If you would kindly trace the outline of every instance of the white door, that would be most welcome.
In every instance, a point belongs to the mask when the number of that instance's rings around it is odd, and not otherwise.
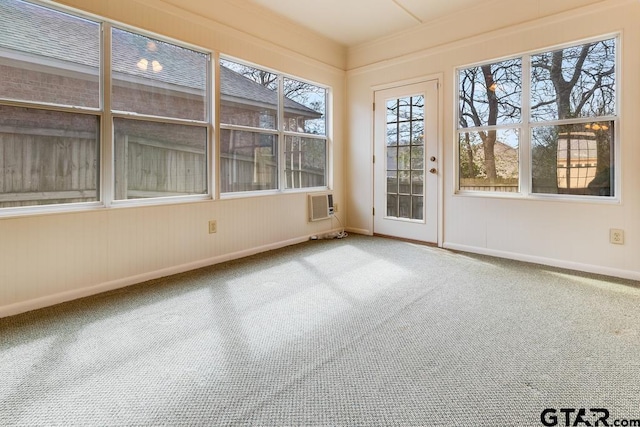
[[[374,183],[374,233],[427,242],[438,243],[438,156],[438,83],[434,80],[386,89],[375,92],[375,107],[374,142],[375,146]]]

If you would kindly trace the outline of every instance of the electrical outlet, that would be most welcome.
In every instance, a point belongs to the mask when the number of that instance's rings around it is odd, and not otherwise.
[[[209,226],[209,234],[212,234],[217,232],[217,221],[215,220],[210,220],[208,224]]]
[[[334,209],[334,213],[337,212],[338,212],[338,203],[334,203],[333,207]]]
[[[621,229],[610,229],[610,243],[615,244],[620,244],[620,245],[624,244],[624,231]]]

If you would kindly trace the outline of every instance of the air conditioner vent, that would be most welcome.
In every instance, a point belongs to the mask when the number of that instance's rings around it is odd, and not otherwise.
[[[325,193],[321,194],[311,194],[308,196],[309,204],[309,221],[315,221],[327,219],[333,214],[333,195],[329,193]]]

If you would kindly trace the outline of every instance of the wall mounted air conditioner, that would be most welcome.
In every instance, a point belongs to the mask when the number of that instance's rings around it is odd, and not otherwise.
[[[334,213],[333,202],[333,195],[330,193],[325,193],[321,194],[308,194],[309,206],[309,221],[315,221],[327,219]]]

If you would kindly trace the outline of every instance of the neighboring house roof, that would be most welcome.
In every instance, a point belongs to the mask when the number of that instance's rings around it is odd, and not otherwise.
[[[222,100],[227,100],[244,104],[248,103],[273,109],[277,107],[278,98],[277,93],[254,81],[249,79],[238,73],[226,67],[220,66],[220,89]],[[285,97],[285,111],[294,111],[311,118],[318,118],[322,115],[316,111]]]
[[[0,0],[0,19],[2,23],[2,31],[0,31],[0,46],[14,50],[96,68],[99,68],[100,43],[98,35],[100,27],[97,23],[62,14],[40,6],[14,0]]]
[[[100,63],[99,32],[100,27],[97,23],[17,0],[0,0],[0,20],[2,27],[0,34],[0,47],[25,54],[32,59],[45,57],[54,60],[57,67],[64,67],[64,63],[93,68],[97,72]],[[148,43],[150,38],[115,28],[112,39],[112,65],[115,79],[129,77],[149,79],[161,83],[177,86],[174,90],[203,91],[206,85],[206,75],[203,71],[208,61],[207,55],[157,40],[152,47]],[[226,67],[220,67],[221,95],[224,100],[264,108],[276,109],[278,97],[275,92],[248,78]],[[320,118],[322,114],[286,97],[284,109],[311,118]],[[153,73],[151,65],[154,60],[160,63],[164,72]],[[135,66],[143,58],[147,59],[149,65],[146,71]],[[28,60],[22,55],[22,60]]]

